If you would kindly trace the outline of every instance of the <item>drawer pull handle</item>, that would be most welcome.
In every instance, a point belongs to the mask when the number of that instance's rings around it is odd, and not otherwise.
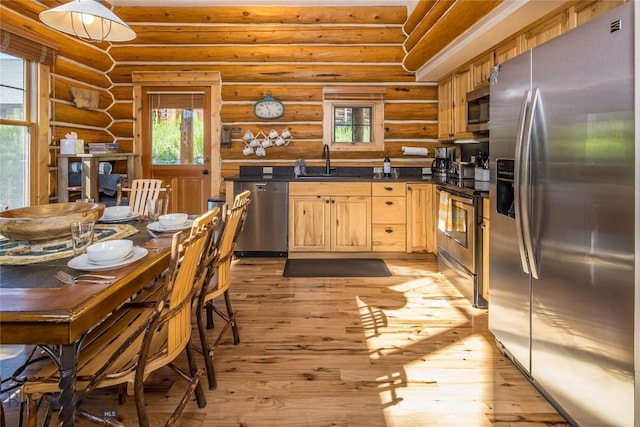
[[[386,227],[385,232],[391,234],[389,233],[393,233],[393,229],[391,228],[387,228]]]
[[[391,191],[394,189],[391,187],[385,187],[383,188],[387,191]]]
[[[392,201],[388,201],[384,203],[387,204],[385,205],[392,206],[393,204],[393,202]]]

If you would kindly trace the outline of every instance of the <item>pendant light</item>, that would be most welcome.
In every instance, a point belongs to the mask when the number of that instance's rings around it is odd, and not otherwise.
[[[74,0],[68,3],[42,12],[38,15],[42,22],[55,30],[76,36],[83,40],[94,42],[109,41],[126,41],[134,39],[136,35],[133,30],[117,16],[103,5],[94,0]]]

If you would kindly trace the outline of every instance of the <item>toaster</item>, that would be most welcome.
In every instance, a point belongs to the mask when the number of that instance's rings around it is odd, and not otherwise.
[[[454,178],[463,179],[475,179],[475,165],[470,162],[451,162],[449,170],[449,176]]]

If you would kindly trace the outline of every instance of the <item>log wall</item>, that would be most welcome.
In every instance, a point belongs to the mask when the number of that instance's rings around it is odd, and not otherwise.
[[[137,32],[137,39],[123,44],[86,43],[50,30],[38,21],[38,12],[60,4],[55,0],[44,0],[40,2],[2,2],[2,19],[50,41],[58,48],[58,57],[53,72],[52,140],[56,143],[68,132],[75,131],[88,142],[118,141],[125,152],[133,149],[133,97],[131,75],[132,71],[220,71],[223,84],[221,122],[233,130],[231,147],[221,149],[224,176],[232,176],[242,164],[291,164],[299,158],[320,162],[322,147],[322,89],[329,86],[380,86],[385,88],[385,144],[396,164],[431,163],[424,159],[402,158],[401,146],[437,147],[437,87],[435,83],[415,82],[414,74],[403,69],[405,35],[402,29],[408,15],[405,7],[256,7],[220,6],[171,8],[138,6],[113,8],[115,12]],[[243,156],[242,134],[248,129],[267,132],[273,128],[279,131],[289,128],[295,139],[287,146],[267,149],[267,157]],[[285,103],[285,116],[273,121],[260,121],[253,116],[253,104],[268,92]],[[100,91],[100,103],[97,109],[79,109],[72,103],[71,86]],[[382,153],[351,152],[334,154],[335,163],[370,165],[382,164]]]

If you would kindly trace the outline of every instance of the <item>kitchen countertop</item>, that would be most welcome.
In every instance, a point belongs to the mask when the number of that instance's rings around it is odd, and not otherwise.
[[[280,166],[267,168],[250,166],[241,166],[239,176],[224,178],[229,181],[246,182],[254,182],[258,181],[271,182],[358,182],[366,181],[379,182],[430,183],[455,187],[454,180],[445,178],[422,174],[423,168],[415,167],[397,168],[400,173],[399,178],[374,178],[373,167],[338,167],[328,176],[324,174],[325,167],[307,167],[307,175],[303,177],[295,177],[292,167]],[[476,189],[481,197],[489,197],[488,182],[476,182],[472,180],[465,180],[465,183]],[[272,173],[264,173],[265,169]]]

